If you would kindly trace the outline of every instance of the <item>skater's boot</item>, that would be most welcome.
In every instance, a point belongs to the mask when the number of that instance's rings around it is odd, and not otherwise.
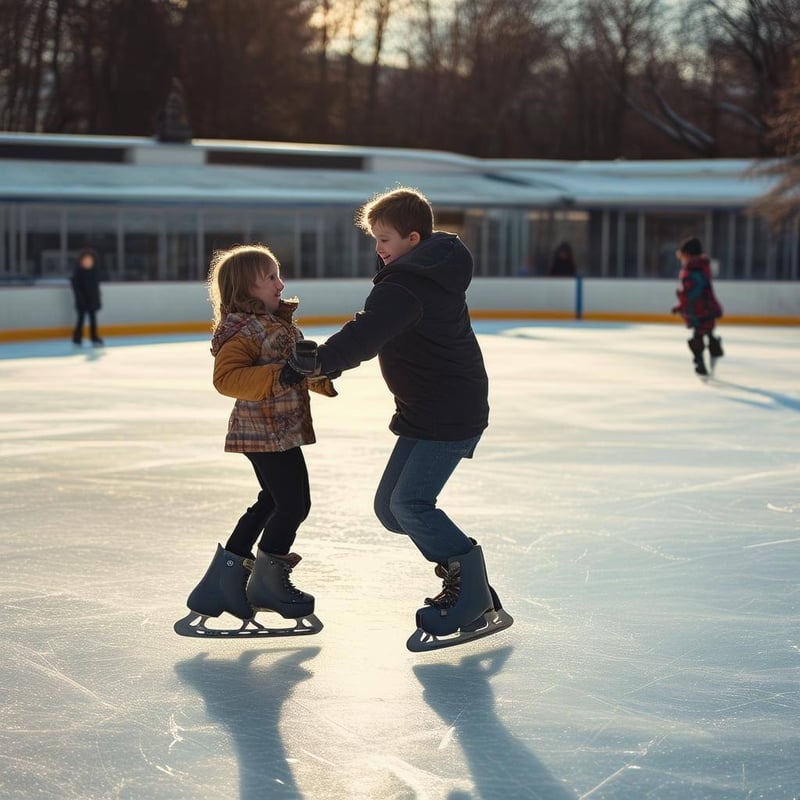
[[[273,610],[285,618],[298,619],[313,614],[315,601],[313,596],[298,589],[293,585],[290,576],[294,567],[300,562],[301,557],[294,553],[283,555],[269,554],[259,549],[247,589],[247,599],[257,610]]]
[[[219,543],[215,555],[203,578],[190,594],[186,604],[190,610],[206,617],[216,617],[226,611],[241,619],[251,619],[255,611],[247,600],[245,587],[253,565],[253,561],[226,550]]]
[[[708,335],[709,342],[708,346],[710,358],[710,369],[712,373],[714,372],[718,359],[722,357],[724,353],[721,342],[721,338],[717,337],[710,333]]]
[[[425,599],[427,606],[417,611],[417,624],[420,629],[435,636],[443,636],[455,633],[458,629],[482,619],[483,615],[492,610],[494,605],[494,596],[488,584],[482,551],[480,545],[474,545],[468,553],[449,558],[445,569],[440,565],[439,569],[444,572],[442,592],[434,598]]]
[[[489,591],[491,596],[493,609],[496,611],[502,610],[502,604],[496,592],[492,586],[488,584]],[[447,566],[443,564],[437,564],[434,571],[436,576],[444,581],[448,574]],[[447,591],[445,583],[441,593],[433,598],[426,598],[426,604],[435,605],[443,599]],[[470,537],[471,544],[477,545],[476,541]]]
[[[699,375],[706,375],[708,374],[703,357],[704,343],[702,338],[693,338],[687,341],[689,348],[692,353],[695,367],[695,372]]]

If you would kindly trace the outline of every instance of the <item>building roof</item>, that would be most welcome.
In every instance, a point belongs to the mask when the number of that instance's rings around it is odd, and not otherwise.
[[[462,208],[615,207],[744,208],[770,188],[774,179],[753,175],[754,162],[740,160],[630,161],[581,162],[481,159],[437,151],[291,143],[195,140],[188,144],[164,144],[142,137],[109,137],[0,133],[0,201],[169,205],[298,206],[358,206],[372,195],[401,184],[413,186],[424,192],[434,204]]]
[[[578,207],[616,206],[639,208],[643,206],[739,208],[750,204],[772,186],[776,179],[757,174],[758,162],[747,160],[729,160],[692,159],[664,161],[611,161],[589,162],[494,160],[486,162],[488,168],[521,181],[531,181],[540,186],[553,186]]]
[[[123,204],[263,205],[358,206],[375,194],[402,184],[417,187],[434,203],[462,207],[549,205],[560,201],[559,192],[550,188],[538,190],[516,185],[478,173],[440,172],[416,170],[356,171],[193,165],[162,166],[127,164],[86,164],[6,160],[0,163],[0,199],[10,201],[75,202],[97,202]]]

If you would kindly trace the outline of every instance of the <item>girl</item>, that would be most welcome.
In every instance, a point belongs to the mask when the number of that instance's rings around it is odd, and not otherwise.
[[[701,376],[709,375],[704,360],[705,337],[708,337],[712,373],[715,366],[716,360],[724,355],[720,338],[714,336],[716,320],[722,317],[723,311],[714,291],[709,258],[703,252],[702,244],[698,238],[691,237],[682,241],[675,255],[681,263],[679,278],[679,287],[676,291],[678,302],[671,311],[682,316],[687,328],[694,328],[693,335],[687,342],[693,358],[696,373]]]
[[[205,628],[206,619],[226,611],[245,621],[238,633],[317,632],[322,626],[314,616],[314,597],[295,588],[289,576],[302,558],[291,550],[298,528],[310,511],[309,479],[300,445],[314,443],[308,388],[331,397],[337,394],[328,377],[306,378],[294,370],[288,362],[296,363],[295,346],[304,337],[291,318],[299,301],[281,299],[283,284],[278,260],[265,245],[245,245],[214,253],[209,274],[209,295],[215,317],[211,351],[214,357],[213,385],[222,394],[236,399],[229,422],[224,451],[242,453],[251,463],[261,489],[255,502],[237,522],[224,548],[220,544],[207,572],[186,601],[191,613],[174,625],[180,635],[221,635],[234,632]],[[294,629],[268,630],[252,620],[255,611],[265,609],[298,621]],[[257,556],[252,552],[258,539]]]

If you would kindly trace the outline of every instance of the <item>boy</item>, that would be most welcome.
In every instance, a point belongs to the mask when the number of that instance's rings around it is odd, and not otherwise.
[[[708,336],[712,371],[718,358],[723,356],[721,339],[713,335],[716,320],[722,316],[722,309],[713,291],[709,258],[704,253],[699,238],[691,237],[681,243],[676,253],[681,265],[679,276],[680,286],[676,291],[679,303],[672,308],[672,313],[679,313],[684,319],[687,327],[694,328],[693,336],[687,343],[693,355],[696,373],[702,376],[709,375],[703,359],[704,337]]]
[[[443,579],[443,590],[416,613],[418,630],[406,643],[411,650],[435,649],[495,632],[513,623],[488,583],[481,549],[435,504],[438,495],[462,458],[471,458],[488,420],[488,381],[479,345],[472,329],[465,294],[472,277],[472,255],[456,235],[433,230],[433,211],[427,199],[414,189],[400,188],[376,197],[360,210],[356,224],[375,238],[379,267],[362,312],[318,348],[317,369],[328,376],[349,369],[377,355],[386,384],[394,396],[396,409],[389,427],[398,439],[379,484],[374,503],[375,514],[388,530],[408,535],[426,559],[437,564],[436,575]],[[458,634],[445,640],[437,638]]]
[[[93,346],[97,347],[105,344],[98,334],[97,319],[97,313],[101,308],[101,297],[100,282],[96,265],[96,252],[90,248],[84,248],[79,255],[71,276],[71,283],[77,316],[77,320],[72,337],[72,341],[76,346],[81,346],[83,337],[84,319],[88,315],[90,326],[90,335]]]

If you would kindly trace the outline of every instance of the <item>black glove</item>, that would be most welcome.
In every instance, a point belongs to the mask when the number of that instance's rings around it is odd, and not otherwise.
[[[305,378],[314,374],[317,368],[317,343],[311,340],[301,340],[295,343],[292,353],[280,376],[280,382],[287,386],[294,386]]]
[[[306,376],[313,375],[317,368],[317,343],[311,340],[305,340],[296,341],[289,362],[294,370]]]

